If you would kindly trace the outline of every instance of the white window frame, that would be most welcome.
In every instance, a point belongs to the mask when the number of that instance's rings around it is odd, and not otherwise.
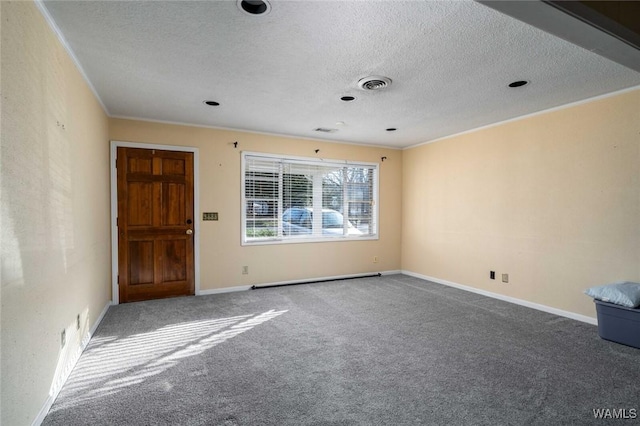
[[[241,246],[247,246],[277,244],[308,243],[325,242],[350,241],[379,240],[379,163],[362,162],[345,160],[323,159],[256,152],[241,151]],[[289,161],[321,166],[338,167],[364,167],[371,168],[374,174],[372,192],[373,201],[372,206],[372,218],[373,233],[360,235],[351,235],[301,236],[280,236],[255,238],[247,239],[246,234],[246,225],[247,221],[245,180],[246,176],[246,157],[260,157],[271,159]],[[282,228],[282,211],[278,212],[279,228]],[[317,191],[318,185],[314,185],[314,191]],[[317,217],[313,222],[318,222]],[[279,205],[282,199],[281,193]],[[313,205],[316,211],[317,206]]]

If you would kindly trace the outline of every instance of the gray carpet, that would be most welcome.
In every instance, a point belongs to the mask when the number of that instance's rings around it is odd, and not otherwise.
[[[603,424],[603,420],[594,418],[593,409],[625,410],[628,417],[640,410],[640,350],[599,339],[597,327],[402,275],[388,276],[119,305],[110,309],[45,420],[44,425],[346,425],[482,424],[497,425]]]

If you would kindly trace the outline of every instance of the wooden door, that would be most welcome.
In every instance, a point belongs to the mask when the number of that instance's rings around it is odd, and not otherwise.
[[[117,152],[118,252],[118,269],[119,299],[120,303],[194,294],[194,223],[193,153],[118,147]]]

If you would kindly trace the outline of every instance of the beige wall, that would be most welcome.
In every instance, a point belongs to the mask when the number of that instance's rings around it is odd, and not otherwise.
[[[201,273],[201,290],[321,277],[393,270],[399,270],[400,264],[402,151],[306,140],[239,132],[117,119],[110,119],[110,139],[115,140],[195,147],[199,149],[200,161],[200,212],[219,212],[219,222],[200,222]],[[241,151],[249,151],[333,159],[344,159],[380,163],[380,239],[374,241],[248,246],[241,246],[240,194],[241,180]],[[241,275],[243,265],[249,266],[249,275]],[[380,162],[381,156],[387,156],[388,160]],[[378,263],[373,263],[373,256],[378,256]],[[236,140],[239,144],[237,149],[232,145]],[[317,155],[314,149],[321,149]]]
[[[617,280],[640,280],[640,90],[626,93],[484,129],[404,151],[402,269],[416,273],[469,286],[592,317],[596,315],[592,301],[581,293],[585,288]],[[510,284],[489,280],[489,270],[510,274]]]
[[[2,114],[1,119],[1,223],[2,253],[1,286],[1,425],[28,425],[34,420],[79,349],[81,339],[85,337],[110,299],[109,178],[108,121],[100,106],[33,2],[2,2],[0,6],[2,18],[1,35]],[[67,345],[61,350],[60,334],[66,328]],[[76,332],[76,314],[81,315],[81,330]]]

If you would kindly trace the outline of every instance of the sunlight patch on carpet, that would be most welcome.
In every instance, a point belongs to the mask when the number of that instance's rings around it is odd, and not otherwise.
[[[87,350],[83,353],[60,396],[64,402],[53,407],[52,411],[73,407],[85,402],[116,393],[166,371],[186,358],[198,355],[219,344],[283,314],[288,310],[272,310],[258,314],[250,314],[218,319],[195,321],[168,325],[153,331],[120,338],[111,337],[92,342]]]

